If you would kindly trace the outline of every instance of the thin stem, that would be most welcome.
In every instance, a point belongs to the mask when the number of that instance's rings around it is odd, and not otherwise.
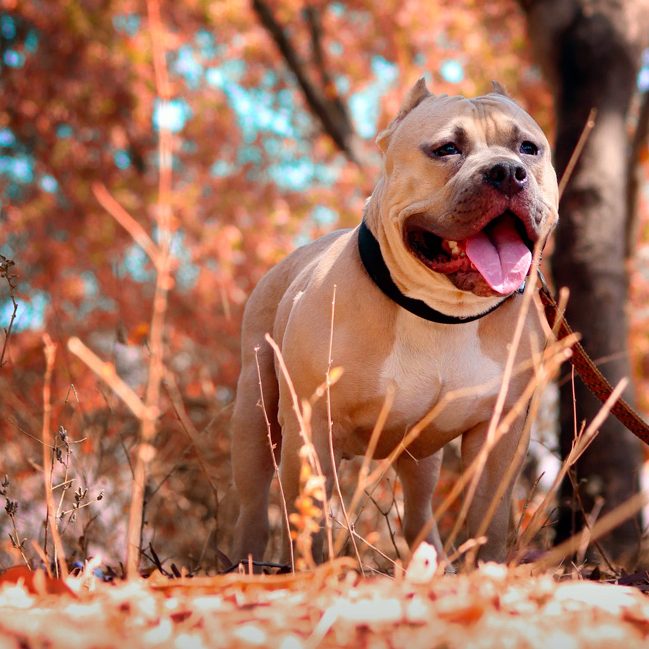
[[[331,411],[331,379],[334,323],[336,295],[336,284],[333,289],[331,312],[330,332],[328,356],[328,363],[326,375],[326,399],[328,430],[328,439],[331,465],[336,488],[347,529],[352,532],[352,526],[345,505],[339,481],[333,442],[333,423]],[[330,561],[334,556],[333,541],[332,536],[331,523],[328,516],[326,516],[327,537]],[[365,573],[359,551],[356,541],[355,534],[351,533],[351,538],[358,564],[362,575],[365,576]]]
[[[289,516],[287,504],[279,470],[275,455],[275,446],[272,439],[272,430],[271,423],[268,416],[264,397],[261,373],[258,357],[259,346],[254,347],[256,367],[257,372],[261,406],[267,429],[267,437],[274,471],[278,481],[282,506],[282,510],[287,533],[287,538],[290,539],[291,532]],[[291,571],[295,573],[295,565],[293,543],[289,542],[289,546],[291,567]]]
[[[5,330],[5,335],[2,349],[0,352],[0,369],[5,363],[5,355],[7,350],[18,308],[18,305],[15,299],[15,275],[12,275],[11,270],[15,263],[14,261],[5,257],[0,254],[0,276],[5,278],[9,287],[9,294],[13,307],[8,327]]]
[[[218,523],[219,509],[219,497],[218,488],[205,461],[199,442],[199,434],[187,413],[183,403],[182,396],[173,375],[167,371],[166,376],[165,385],[173,406],[174,410],[183,430],[189,439],[195,451],[197,460],[200,467],[203,472],[214,497],[215,504],[214,515],[215,527],[214,531],[215,541],[215,545],[218,549],[219,535],[219,527]]]
[[[162,382],[164,374],[164,342],[165,320],[168,302],[168,291],[172,284],[171,269],[171,205],[172,183],[172,147],[171,132],[162,124],[158,124],[158,149],[159,171],[158,200],[156,212],[156,220],[158,235],[158,261],[149,339],[150,353],[148,380],[145,396],[145,412],[141,420],[140,439],[137,447],[133,486],[129,514],[126,567],[128,578],[137,578],[141,543],[144,507],[144,494],[149,465],[156,453],[152,443],[156,434]],[[164,47],[161,39],[162,25],[158,0],[147,0],[147,7],[152,47],[156,89],[163,102],[168,101],[170,95],[166,68]]]
[[[574,465],[583,454],[599,432],[599,429],[615,403],[620,397],[629,381],[623,378],[618,384],[598,413],[586,429],[575,438],[572,448],[568,456],[564,461],[551,487],[546,494],[544,500],[534,513],[523,534],[520,544],[524,548],[542,527],[543,523],[538,522],[542,512],[546,511],[550,502],[569,469]]]
[[[24,562],[27,568],[31,571],[32,569],[31,565],[24,551],[24,540],[21,540],[18,530],[15,515],[15,508],[12,512],[7,506],[5,509],[11,521],[13,532],[13,536],[10,532],[9,537],[14,548],[15,548],[19,551]],[[17,504],[13,504],[17,507]]]
[[[592,108],[584,125],[582,132],[559,182],[559,197],[561,198],[573,173],[585,145],[596,123],[597,113],[597,109]]]
[[[49,451],[52,447],[51,430],[51,382],[56,352],[56,346],[52,341],[49,335],[45,333],[43,337],[46,366],[43,388],[43,413],[42,440],[44,481],[47,513],[47,521],[51,530],[54,547],[54,564],[56,576],[67,577],[68,573],[64,550],[57,525],[56,511],[52,489],[52,466],[50,462]]]

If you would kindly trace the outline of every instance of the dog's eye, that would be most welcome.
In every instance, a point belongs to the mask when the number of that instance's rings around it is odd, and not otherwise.
[[[431,157],[443,157],[453,155],[458,155],[462,153],[454,142],[450,142],[438,147],[431,150]]]
[[[531,141],[523,141],[520,146],[519,150],[521,154],[536,156],[539,152],[539,147]]]

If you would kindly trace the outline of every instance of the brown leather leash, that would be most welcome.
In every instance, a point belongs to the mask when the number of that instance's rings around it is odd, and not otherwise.
[[[593,395],[603,403],[607,400],[613,391],[613,388],[578,341],[572,348],[571,364]],[[624,399],[620,398],[611,409],[611,413],[630,431],[645,443],[649,445],[649,424],[643,420],[640,416]],[[546,317],[551,328],[558,322],[556,331],[558,339],[562,339],[574,333],[560,310],[543,278],[539,272],[540,286],[539,295],[544,308]]]

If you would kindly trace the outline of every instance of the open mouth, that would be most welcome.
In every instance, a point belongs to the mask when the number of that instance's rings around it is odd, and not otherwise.
[[[511,211],[507,211],[491,220],[480,232],[467,238],[459,240],[442,239],[418,224],[406,225],[405,240],[412,253],[426,266],[436,272],[448,275],[455,285],[464,290],[470,290],[479,295],[487,295],[491,294],[508,295],[518,289],[527,275],[531,264],[533,244],[527,235],[523,223]]]

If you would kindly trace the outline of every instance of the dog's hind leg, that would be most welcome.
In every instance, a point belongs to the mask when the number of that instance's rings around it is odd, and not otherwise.
[[[232,419],[232,446],[231,450],[233,477],[239,500],[239,515],[235,526],[231,558],[235,562],[247,559],[250,554],[255,561],[262,561],[269,534],[268,507],[269,491],[274,472],[272,453],[279,457],[281,437],[277,416],[278,387],[273,365],[273,352],[265,342],[258,350],[259,374],[257,368],[254,349],[244,351],[243,365],[237,389],[237,396]],[[266,417],[269,423],[272,441],[275,448],[271,452]],[[259,383],[260,374],[263,393],[263,409]]]
[[[308,562],[311,557],[315,563],[321,563],[330,557],[329,544],[325,542],[327,535],[327,522],[326,518],[329,514],[324,505],[331,502],[335,481],[335,473],[338,469],[342,454],[334,445],[333,464],[329,444],[327,417],[320,412],[321,408],[316,407],[312,413],[309,427],[312,432],[313,449],[317,458],[317,466],[313,467],[310,458],[299,456],[304,444],[304,436],[293,413],[289,412],[282,421],[282,451],[280,469],[280,478],[283,488],[289,514],[296,513],[296,502],[301,495],[312,499],[313,505],[321,510],[321,514],[310,514],[302,512],[301,516],[316,517],[308,523],[315,523],[319,529],[311,535],[310,557],[304,557]],[[282,547],[282,563],[288,563],[290,558],[291,540],[287,531],[284,527]],[[307,481],[307,485],[300,485],[304,478],[303,465],[308,464],[311,476],[324,478],[324,484],[320,484],[316,481]],[[305,547],[294,544],[298,551],[306,551]],[[307,487],[301,494],[300,487]],[[324,494],[320,489],[324,485]]]
[[[296,512],[295,501],[299,494],[300,488],[300,460],[299,453],[302,443],[297,426],[284,423],[282,430],[282,453],[279,479],[281,483],[289,517]],[[282,527],[280,559],[281,563],[288,564],[291,560],[291,549],[293,542],[289,529],[284,524]]]
[[[433,518],[432,505],[432,497],[440,472],[443,453],[442,449],[431,456],[418,460],[404,453],[398,459],[395,467],[403,488],[404,498],[404,536],[410,548],[424,527],[429,529],[423,540],[431,544],[436,550],[441,561],[446,558],[436,523]]]

